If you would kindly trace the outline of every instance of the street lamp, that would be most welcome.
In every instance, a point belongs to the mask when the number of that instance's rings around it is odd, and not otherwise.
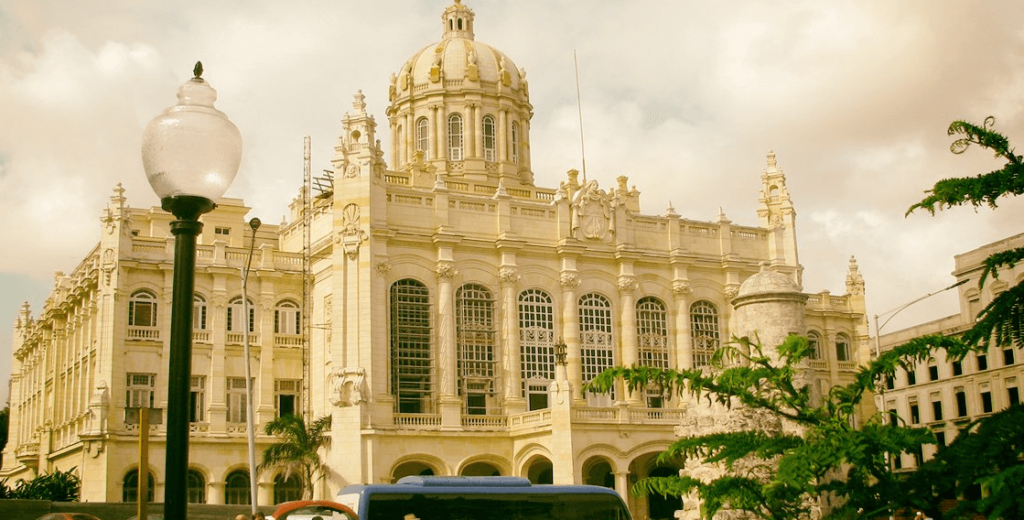
[[[241,160],[241,136],[238,130],[223,113],[213,107],[217,92],[201,78],[202,64],[197,62],[193,78],[180,87],[177,94],[178,104],[167,109],[148,124],[142,135],[142,154],[143,166],[150,184],[161,200],[162,208],[177,217],[170,225],[171,233],[175,235],[175,247],[168,377],[167,442],[165,457],[165,517],[171,520],[185,520],[187,511],[187,486],[193,302],[196,238],[203,228],[198,217],[216,208],[215,201],[223,195],[235,177]]]

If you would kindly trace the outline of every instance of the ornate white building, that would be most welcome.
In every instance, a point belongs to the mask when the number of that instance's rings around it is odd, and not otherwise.
[[[332,473],[319,492],[326,497],[350,482],[387,482],[409,474],[526,476],[535,482],[592,483],[617,488],[638,518],[669,518],[680,503],[630,496],[628,486],[638,478],[676,473],[678,467],[659,467],[655,457],[673,441],[684,412],[702,404],[618,388],[613,396],[583,395],[582,384],[612,365],[699,367],[734,332],[808,333],[820,352],[808,365],[808,379],[817,392],[848,380],[867,351],[863,280],[851,259],[845,294],[739,294],[740,286],[762,266],[801,287],[794,208],[774,153],[750,185],[759,225],[738,226],[723,215],[711,223],[683,218],[670,208],[662,215],[642,213],[639,191],[620,176],[610,187],[570,171],[557,187],[536,187],[530,161],[532,108],[525,74],[507,55],[475,39],[474,12],[457,1],[442,12],[442,39],[415,53],[390,79],[387,150],[359,92],[336,145],[333,182],[317,195],[294,200],[290,223],[260,228],[248,293],[254,309],[244,316],[240,277],[249,235],[243,202],[227,198],[208,216],[198,245],[195,305],[190,500],[213,503],[247,501],[244,369],[240,332],[250,326],[257,429],[279,414],[301,412],[312,418],[333,414],[333,446],[324,455]],[[129,208],[120,189],[104,211],[102,240],[69,275],[57,274],[53,292],[36,318],[26,306],[15,321],[10,436],[0,477],[28,477],[38,472],[78,467],[84,477],[83,500],[132,500],[138,473],[136,407],[165,408],[173,248],[168,213]],[[163,424],[152,425],[150,471],[158,501],[163,499]],[[273,472],[260,475],[261,504],[287,499],[295,489]],[[555,362],[558,343],[566,345],[565,365]],[[260,434],[258,449],[272,440]]]

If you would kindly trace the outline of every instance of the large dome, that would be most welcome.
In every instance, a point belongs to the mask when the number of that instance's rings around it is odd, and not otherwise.
[[[404,63],[396,76],[396,95],[410,94],[406,89],[436,84],[446,88],[478,85],[485,89],[492,88],[502,91],[520,91],[524,74],[506,54],[484,43],[475,40],[473,28],[474,12],[457,0],[442,13],[443,31],[441,40],[420,50]],[[463,86],[464,81],[471,82]]]
[[[417,51],[390,79],[388,115],[392,134],[391,164],[399,171],[432,171],[432,175],[413,175],[409,182],[429,188],[435,184],[431,177],[441,175],[494,185],[501,181],[508,187],[533,185],[530,157],[529,123],[533,113],[525,71],[517,67],[508,56],[487,44],[474,40],[474,12],[462,4],[462,0],[456,0],[442,12],[442,36],[440,40]]]

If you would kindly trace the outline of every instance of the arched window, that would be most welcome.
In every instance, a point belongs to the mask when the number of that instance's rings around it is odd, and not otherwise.
[[[286,300],[278,303],[275,310],[274,332],[277,334],[287,334],[296,335],[301,333],[301,312],[298,304],[290,300]]]
[[[496,126],[494,118],[489,115],[483,117],[483,141],[484,157],[485,161],[492,162],[496,160]]]
[[[205,479],[201,473],[194,469],[189,469],[187,473],[187,503],[206,504],[206,483]]]
[[[530,410],[548,408],[548,385],[554,378],[555,367],[553,306],[551,297],[545,292],[534,288],[520,293],[518,306],[521,365],[521,373],[524,395]]]
[[[690,308],[691,332],[693,351],[693,367],[699,367],[708,366],[712,355],[719,346],[720,342],[720,335],[718,313],[716,306],[710,302],[702,300],[693,303]]]
[[[274,504],[280,504],[284,502],[301,500],[303,492],[301,479],[298,474],[293,473],[288,478],[284,478],[283,474],[279,474],[274,477]]]
[[[425,160],[430,158],[429,155],[429,120],[425,117],[421,117],[416,122],[416,149],[423,152],[423,156]]]
[[[519,163],[519,127],[517,122],[512,122],[511,125],[510,147],[511,149],[511,159],[513,163]]]
[[[493,298],[491,292],[485,287],[475,284],[466,284],[459,288],[456,294],[456,318],[458,361],[458,370],[461,388],[465,394],[466,413],[470,415],[487,415],[487,399],[494,394],[494,349],[495,331],[493,321]]]
[[[640,365],[649,367],[666,369],[669,365],[668,350],[667,317],[666,307],[659,299],[652,297],[645,297],[638,300],[636,306],[638,356]]]
[[[449,115],[448,122],[448,136],[449,152],[448,159],[454,161],[459,161],[463,160],[463,123],[462,116],[458,113]]]
[[[251,504],[250,478],[248,470],[237,470],[230,473],[225,480],[224,494],[225,504],[231,504],[243,505]]]
[[[669,361],[666,306],[659,299],[652,297],[644,297],[639,300],[636,305],[637,340],[638,352],[638,365],[663,369],[669,368]],[[661,390],[652,386],[645,391],[647,406],[653,408],[659,408],[663,406],[664,395]]]
[[[848,337],[844,334],[841,333],[836,335],[835,345],[836,357],[837,361],[851,361],[852,359],[850,351],[850,342]]]
[[[199,331],[203,331],[207,329],[207,303],[204,297],[199,294],[194,294],[193,317],[193,329]]]
[[[123,478],[122,501],[127,503],[138,502],[139,482],[138,468],[129,471]],[[147,502],[154,502],[154,496],[155,480],[151,472],[148,472],[148,477]]]
[[[431,350],[431,313],[428,290],[422,283],[408,278],[393,283],[390,292],[390,327],[391,389],[396,401],[397,411],[401,413],[426,413],[432,401],[432,381],[431,376],[433,365]]]
[[[157,327],[157,299],[154,293],[147,290],[140,290],[133,293],[130,297],[129,302],[128,325],[134,327]]]
[[[606,369],[614,365],[612,344],[613,338],[611,308],[609,301],[604,297],[595,293],[590,293],[582,296],[578,304],[582,369],[583,382],[588,382]]]
[[[248,302],[249,310],[248,321],[244,317],[243,301],[241,297],[236,297],[230,301],[226,310],[226,316],[228,332],[238,333],[242,333],[246,322],[248,322],[249,332],[255,332],[255,307],[250,299]]]
[[[809,355],[809,359],[816,360],[822,359],[821,344],[821,337],[817,332],[811,331],[808,334],[808,341],[810,349]]]

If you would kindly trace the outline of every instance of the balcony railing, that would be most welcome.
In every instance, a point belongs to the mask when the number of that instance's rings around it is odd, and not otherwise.
[[[274,343],[275,347],[292,348],[301,348],[303,344],[303,339],[301,334],[276,334],[274,338]]]
[[[230,332],[226,334],[226,344],[235,345],[243,345],[243,333],[236,333]],[[250,345],[260,345],[260,338],[258,333],[249,333],[249,341]]]
[[[402,413],[398,413],[394,415],[394,422],[396,426],[407,428],[426,428],[439,427],[441,424],[441,417],[437,414],[424,414]]]
[[[129,340],[144,341],[160,341],[160,329],[156,327],[129,326],[127,336]]]
[[[462,415],[462,427],[477,430],[499,430],[507,428],[506,416],[500,415]]]

